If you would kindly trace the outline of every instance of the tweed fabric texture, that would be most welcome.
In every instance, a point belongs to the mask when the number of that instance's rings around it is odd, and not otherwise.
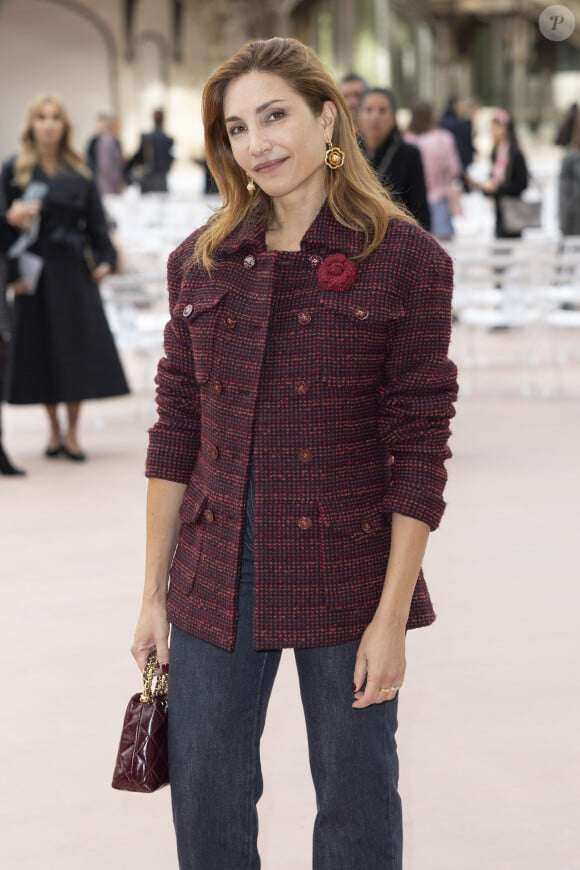
[[[265,250],[266,215],[257,210],[222,244],[218,266],[211,272],[187,265],[200,229],[169,256],[168,271],[171,318],[165,330],[165,353],[156,376],[158,419],[150,431],[146,475],[187,484],[181,511],[182,526],[169,580],[168,615],[172,624],[226,650],[232,650],[236,636],[238,589],[247,481],[253,455],[255,478],[255,588],[254,643],[257,649],[332,645],[359,638],[372,617],[382,590],[389,551],[391,512],[413,516],[436,529],[443,513],[449,429],[457,387],[455,366],[447,358],[451,319],[452,269],[450,258],[428,234],[411,224],[393,220],[380,247],[368,258],[356,261],[356,281],[344,293],[322,288],[317,273],[326,256],[340,252],[350,258],[363,248],[362,235],[337,223],[325,204],[295,252]],[[435,617],[422,572],[416,585],[407,627],[427,626]]]

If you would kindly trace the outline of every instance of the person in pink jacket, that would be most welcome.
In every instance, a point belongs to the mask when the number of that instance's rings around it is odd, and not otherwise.
[[[433,104],[425,100],[420,100],[415,102],[412,108],[412,115],[408,130],[404,136],[405,140],[419,148],[423,163],[431,221],[431,233],[440,240],[450,240],[454,234],[452,217],[458,211],[457,194],[459,187],[457,183],[462,175],[462,167],[453,136],[447,131],[434,126],[434,115]]]

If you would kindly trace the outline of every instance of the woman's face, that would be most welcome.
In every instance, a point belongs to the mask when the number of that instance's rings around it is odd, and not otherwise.
[[[507,127],[503,124],[498,121],[494,120],[491,125],[491,133],[492,139],[495,145],[497,145],[508,140]]]
[[[395,126],[396,120],[390,100],[385,94],[371,93],[364,96],[359,108],[358,117],[358,127],[366,147],[371,150],[375,150],[388,138]]]
[[[32,134],[34,142],[37,147],[48,148],[58,148],[64,135],[65,129],[65,121],[57,105],[50,101],[43,103],[35,115],[32,120]]]
[[[336,112],[333,102],[325,102],[321,115],[316,117],[304,99],[288,85],[284,79],[271,73],[253,71],[230,82],[226,89],[224,99],[224,119],[234,159],[238,164],[269,197],[278,198],[298,194],[302,197],[324,197],[325,169],[324,160],[327,142],[331,140]]]

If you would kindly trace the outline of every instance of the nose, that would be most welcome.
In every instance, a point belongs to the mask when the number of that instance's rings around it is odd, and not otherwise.
[[[259,127],[253,130],[249,130],[249,153],[253,156],[259,156],[270,147],[266,137],[265,137],[264,133]]]

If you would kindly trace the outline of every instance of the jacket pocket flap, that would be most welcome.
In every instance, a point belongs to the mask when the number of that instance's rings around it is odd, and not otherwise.
[[[173,313],[178,316],[182,316],[186,322],[193,320],[202,314],[210,311],[217,307],[225,296],[230,292],[229,288],[212,286],[205,287],[202,285],[194,290],[181,294],[178,301],[175,306]]]
[[[387,525],[387,519],[381,499],[377,501],[369,498],[363,502],[357,501],[324,501],[319,504],[320,517],[322,525],[330,530],[334,530],[355,536],[369,534],[385,529]]]
[[[355,294],[350,292],[342,293],[335,291],[322,291],[319,298],[320,304],[324,307],[355,321],[387,321],[391,319],[402,317],[405,312],[401,301],[393,295],[385,291],[384,287],[378,288],[373,293],[373,288],[365,288],[365,295],[359,292]]]
[[[180,510],[180,518],[183,523],[193,524],[197,523],[203,511],[207,504],[208,499],[206,494],[197,488],[193,488],[191,483],[186,490]]]

